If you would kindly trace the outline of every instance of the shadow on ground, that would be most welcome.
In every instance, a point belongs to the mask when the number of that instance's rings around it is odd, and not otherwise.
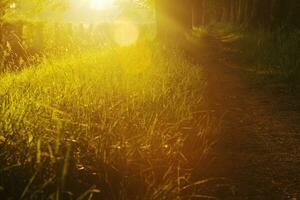
[[[201,64],[207,81],[207,90],[205,96],[206,108],[218,116],[223,116],[223,124],[218,135],[218,140],[214,146],[211,156],[214,160],[204,174],[199,171],[200,178],[217,177],[223,177],[228,180],[226,184],[221,184],[213,191],[215,196],[221,199],[295,199],[300,198],[300,149],[300,102],[295,94],[288,92],[287,86],[264,82],[264,86],[257,81],[257,75],[246,71],[238,61],[231,59],[230,54],[237,52],[228,45],[238,39],[231,36],[217,36],[213,35],[194,39],[185,48],[193,60]]]

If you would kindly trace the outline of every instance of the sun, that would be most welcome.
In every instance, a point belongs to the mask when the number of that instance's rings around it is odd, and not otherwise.
[[[108,8],[112,6],[113,4],[113,0],[90,0],[90,8],[94,10],[100,10]]]

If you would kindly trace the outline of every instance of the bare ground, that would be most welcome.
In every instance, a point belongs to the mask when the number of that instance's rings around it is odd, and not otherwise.
[[[267,83],[258,81],[257,74],[245,71],[243,66],[233,59],[229,59],[228,53],[233,53],[234,51],[228,52],[228,44],[221,41],[222,38],[217,39],[210,36],[199,41],[197,45],[188,46],[190,52],[202,65],[207,82],[206,107],[217,116],[223,116],[223,121],[222,126],[218,134],[218,140],[210,153],[213,160],[205,171],[205,177],[222,177],[226,178],[225,184],[219,184],[214,191],[214,195],[221,199],[296,199],[300,198],[300,103],[297,92],[289,90],[288,85],[271,82]]]

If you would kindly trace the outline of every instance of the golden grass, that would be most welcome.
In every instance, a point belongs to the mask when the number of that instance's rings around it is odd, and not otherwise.
[[[9,72],[0,76],[0,133],[5,139],[0,145],[0,185],[2,189],[0,195],[7,197],[65,199],[72,198],[87,199],[95,197],[97,199],[172,199],[179,198],[186,199],[188,195],[198,194],[193,185],[193,173],[204,159],[210,144],[208,138],[216,126],[206,112],[202,112],[202,96],[205,84],[200,67],[189,62],[179,50],[168,50],[156,43],[139,42],[131,47],[119,47],[103,50],[90,50],[74,55],[70,54],[60,58],[47,58],[37,67],[30,67],[20,72]],[[182,188],[187,185],[194,190],[188,193]]]

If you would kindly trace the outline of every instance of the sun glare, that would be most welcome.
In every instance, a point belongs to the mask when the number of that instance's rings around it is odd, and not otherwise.
[[[120,19],[116,21],[115,22],[114,35],[114,39],[116,43],[122,46],[128,46],[136,42],[139,36],[139,30],[137,26],[131,21],[127,19]]]
[[[13,9],[17,8],[16,7],[16,3],[12,3],[11,5],[10,3],[10,8]]]
[[[113,5],[113,0],[90,0],[90,8],[94,10],[100,10],[108,8]]]

